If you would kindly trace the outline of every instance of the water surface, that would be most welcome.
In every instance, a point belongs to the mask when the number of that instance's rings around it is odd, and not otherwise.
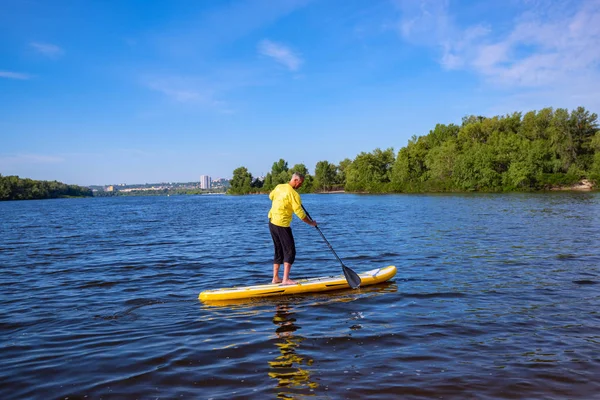
[[[305,205],[346,265],[359,272],[387,265],[397,265],[398,275],[390,282],[378,286],[321,294],[263,299],[219,305],[198,302],[199,291],[220,287],[270,282],[272,246],[265,218],[271,203],[266,196],[192,196],[103,198],[0,202],[0,343],[0,398],[40,398],[229,398],[518,399],[600,399],[600,193],[555,193],[546,194],[466,195],[303,195]],[[341,274],[341,267],[314,228],[295,220],[293,224],[299,254],[291,274],[294,278]]]

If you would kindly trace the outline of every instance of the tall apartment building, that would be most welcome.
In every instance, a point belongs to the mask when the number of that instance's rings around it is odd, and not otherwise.
[[[211,180],[210,176],[206,175],[201,175],[200,178],[200,188],[203,189],[210,189],[212,180]]]

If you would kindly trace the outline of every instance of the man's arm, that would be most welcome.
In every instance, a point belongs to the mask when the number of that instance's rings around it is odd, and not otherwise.
[[[302,221],[312,226],[317,226],[317,222],[311,219],[307,216],[304,216],[306,217],[302,219]]]
[[[304,222],[312,226],[317,226],[317,222],[308,217],[303,208],[301,202],[300,197],[296,192],[292,197],[292,206],[295,214]]]

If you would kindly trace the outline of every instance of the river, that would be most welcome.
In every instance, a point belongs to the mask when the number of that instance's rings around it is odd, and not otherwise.
[[[389,265],[399,268],[396,277],[383,285],[319,294],[268,298],[222,305],[204,304],[197,299],[201,290],[269,282],[272,266],[272,246],[266,219],[270,203],[267,196],[217,196],[123,197],[0,202],[0,340],[0,398],[5,399],[76,399],[151,398],[230,399],[234,398],[395,399],[600,399],[600,193],[538,193],[532,194],[402,195],[302,195],[304,204],[344,263],[358,272]],[[298,278],[341,274],[341,267],[316,230],[295,218],[293,225],[298,251],[291,277]]]

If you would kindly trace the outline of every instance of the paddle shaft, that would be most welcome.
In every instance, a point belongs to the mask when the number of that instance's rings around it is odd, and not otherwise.
[[[314,226],[318,231],[325,242],[333,253],[340,263],[343,269],[344,274],[350,286],[354,289],[360,287],[361,280],[359,276],[351,269],[344,264],[322,232],[318,226]],[[305,209],[303,205],[301,206],[309,219],[314,221],[306,209]]]
[[[337,254],[322,232],[318,226],[315,226],[315,227],[318,231],[323,239],[330,249],[335,256],[342,265],[344,265],[342,261]],[[308,216],[308,213],[307,214]],[[310,219],[310,216],[309,217]]]

